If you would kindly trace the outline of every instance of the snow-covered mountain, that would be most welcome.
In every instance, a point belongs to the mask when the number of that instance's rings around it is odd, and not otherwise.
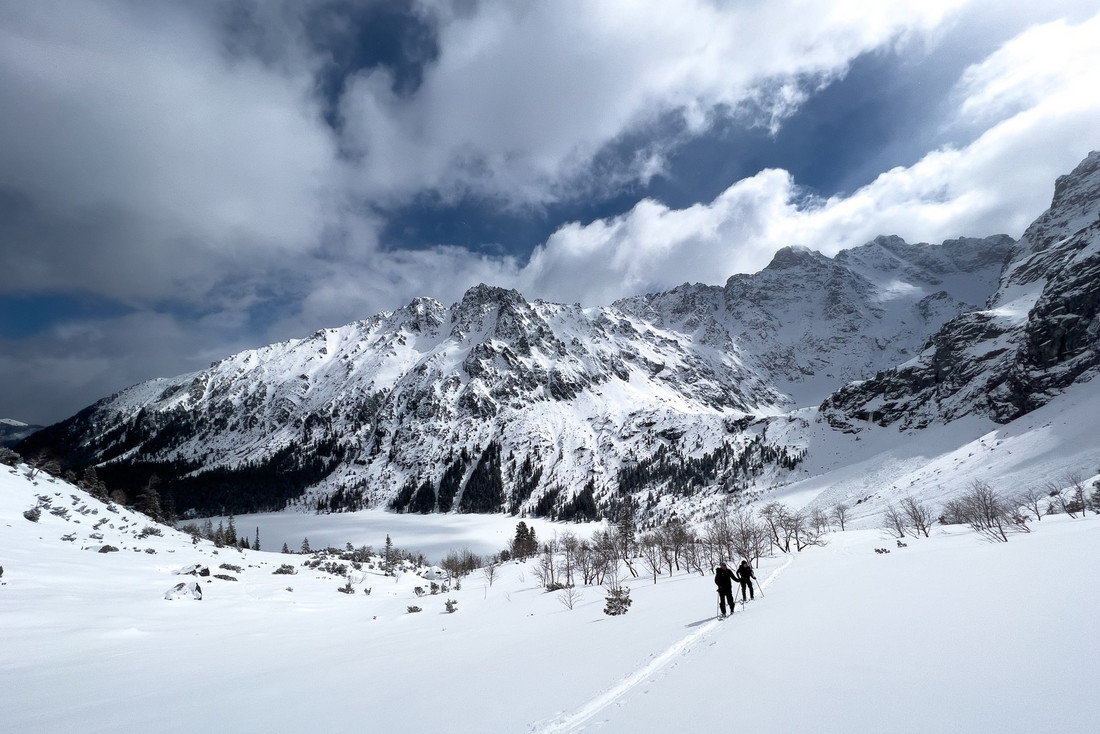
[[[971,414],[994,425],[1018,418],[1096,373],[1100,154],[1093,154],[1057,184],[1052,206],[1017,242],[1006,236],[916,245],[885,236],[831,258],[801,247],[783,248],[762,272],[731,277],[724,286],[689,285],[592,308],[526,300],[517,292],[479,284],[450,307],[426,298],[354,324],[227,357],[201,372],[135,385],[32,437],[19,450],[53,449],[75,470],[93,464],[111,486],[141,486],[156,472],[182,511],[279,509],[285,502],[337,510],[386,505],[413,511],[527,511],[570,518],[617,511],[628,503],[641,512],[667,511],[680,498],[718,497],[805,479],[807,470],[836,469],[814,451],[822,431],[863,432],[869,425],[921,430]]]
[[[1093,153],[1068,176],[1059,177],[1050,209],[1026,230],[1001,276],[1000,285],[986,307],[952,318],[914,359],[865,381],[848,384],[826,400],[822,410],[834,426],[852,428],[859,420],[920,428],[973,413],[987,415],[999,423],[1010,422],[1051,401],[1070,385],[1092,379],[1100,365],[1100,153]]]

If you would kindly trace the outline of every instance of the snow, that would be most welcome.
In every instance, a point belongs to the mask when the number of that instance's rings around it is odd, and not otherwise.
[[[352,595],[336,593],[346,579],[301,568],[302,555],[217,549],[164,527],[162,536],[136,537],[152,521],[123,507],[114,510],[63,483],[0,466],[0,698],[5,730],[25,734],[64,732],[316,731],[453,732],[646,732],[743,730],[757,732],[1093,732],[1100,713],[1095,688],[1100,647],[1094,624],[1100,593],[1100,517],[1049,516],[1004,543],[991,543],[965,528],[948,525],[901,548],[874,527],[833,533],[825,546],[763,559],[757,573],[764,591],[724,622],[714,619],[715,594],[711,578],[687,572],[628,580],[634,602],[626,616],[605,616],[602,588],[580,587],[581,599],[572,610],[538,586],[531,564],[506,563],[491,586],[480,572],[463,579],[461,591],[417,597],[412,588],[429,584],[411,572],[388,578],[365,567]],[[460,546],[500,545],[506,517],[371,516],[377,530],[389,519],[401,548],[434,547],[451,534]],[[193,563],[239,579],[198,578],[204,598],[164,599]],[[22,517],[38,494],[69,511],[67,520],[44,509],[37,524]],[[336,534],[353,528],[334,516],[310,516]],[[81,545],[118,546],[118,553],[83,553]],[[287,562],[299,567],[296,575],[274,575],[272,570]],[[445,599],[458,601],[455,614],[445,612]],[[243,535],[252,521],[238,518]]]

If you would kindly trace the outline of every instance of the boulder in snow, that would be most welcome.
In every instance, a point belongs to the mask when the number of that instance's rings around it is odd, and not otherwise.
[[[197,582],[181,582],[165,593],[165,599],[171,600],[190,597],[198,600],[202,600],[202,590],[201,585]]]

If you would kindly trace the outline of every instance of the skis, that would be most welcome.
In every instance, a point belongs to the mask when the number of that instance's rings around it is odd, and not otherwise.
[[[722,603],[721,590],[718,591],[719,597],[716,606],[716,619],[720,621],[725,619],[733,614],[736,606],[736,599],[731,606],[730,611],[728,615],[722,613]]]

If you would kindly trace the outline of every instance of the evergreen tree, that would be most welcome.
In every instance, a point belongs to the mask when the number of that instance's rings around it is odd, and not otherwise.
[[[466,462],[460,459],[452,462],[445,471],[440,480],[438,495],[438,512],[447,513],[452,511],[454,500],[461,486],[461,483],[466,471]]]
[[[436,495],[435,490],[430,480],[425,480],[421,485],[414,496],[409,507],[409,511],[421,514],[429,514],[435,509],[436,501]]]
[[[159,493],[156,486],[159,482],[157,475],[153,474],[149,478],[144,486],[139,492],[135,502],[135,509],[155,519],[162,519],[162,511]]]
[[[533,528],[529,528],[525,522],[521,521],[517,524],[515,535],[512,542],[511,552],[512,556],[522,561],[534,556],[538,551],[538,542]]]
[[[260,550],[260,541],[259,530],[258,525],[255,530],[255,536],[254,541],[252,545],[253,550]]]
[[[239,542],[236,530],[234,515],[230,514],[228,521],[228,526],[225,533],[224,542],[226,545],[237,546]]]
[[[107,494],[106,486],[98,477],[94,467],[90,466],[85,469],[79,485],[95,497],[101,499],[107,499]]]
[[[500,444],[494,441],[483,451],[479,460],[467,482],[460,501],[460,510],[464,512],[483,513],[499,511],[504,500],[504,488],[501,473],[500,455],[501,449]]]
[[[300,549],[301,553],[307,554],[312,552],[309,544],[308,537],[305,537],[302,542]]]
[[[632,603],[629,588],[621,585],[613,585],[608,588],[608,593],[605,599],[605,605],[604,614],[611,616],[617,616],[627,613],[629,607]]]
[[[290,552],[289,548],[286,542],[284,542],[281,552],[284,554],[289,554]]]
[[[395,553],[392,541],[387,533],[383,558],[383,567],[384,575],[389,576],[394,574],[394,570],[396,563]]]

